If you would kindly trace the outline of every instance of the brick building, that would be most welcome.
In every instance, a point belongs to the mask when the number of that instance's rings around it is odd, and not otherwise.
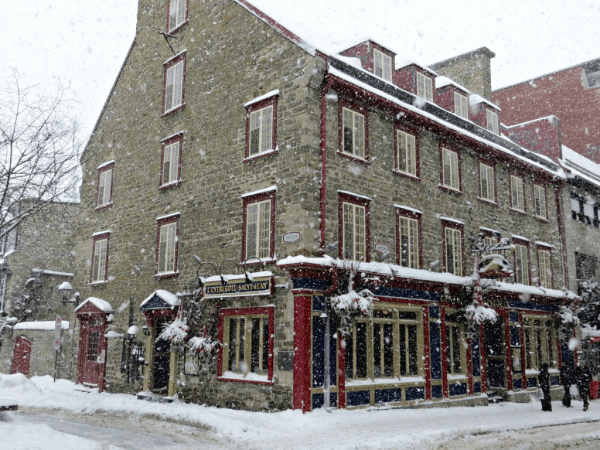
[[[472,52],[481,62],[471,76],[452,81],[453,64],[464,65],[464,57],[443,62],[444,76],[415,62],[396,62],[396,52],[369,40],[337,52],[313,37],[303,38],[245,0],[195,2],[140,0],[136,37],[83,156],[82,233],[77,245],[74,285],[84,301],[75,312],[81,324],[77,382],[113,391],[138,392],[165,399],[177,393],[183,400],[246,409],[311,409],[329,405],[343,408],[386,403],[404,405],[452,400],[457,404],[487,404],[486,392],[497,391],[515,400],[527,400],[541,363],[550,363],[553,386],[558,384],[557,369],[567,350],[560,347],[554,313],[563,300],[565,278],[560,216],[564,173],[558,164],[499,135],[498,111],[489,96],[489,49]],[[501,256],[515,265],[515,282],[498,281],[484,293],[484,301],[498,312],[499,321],[469,334],[461,312],[472,297],[470,285],[474,263],[467,237],[480,233],[489,247],[502,235],[516,245]],[[172,324],[199,319],[189,311],[202,311],[198,339],[219,339],[207,366],[176,342],[157,339]],[[331,312],[330,298],[351,290],[370,289],[375,297],[371,316],[355,316],[344,337],[338,330],[340,318]],[[164,29],[177,40],[155,33]]]

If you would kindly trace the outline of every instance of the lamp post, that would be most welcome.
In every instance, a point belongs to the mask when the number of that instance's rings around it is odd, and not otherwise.
[[[74,292],[73,298],[69,298],[72,291],[73,291],[73,287],[69,282],[65,281],[59,285],[57,289],[58,289],[61,294],[61,301],[64,306],[68,303],[71,303],[77,306],[79,305],[80,296],[79,292]]]

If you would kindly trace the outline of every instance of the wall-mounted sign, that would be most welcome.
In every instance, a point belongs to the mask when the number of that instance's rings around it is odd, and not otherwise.
[[[376,242],[375,247],[375,251],[381,254],[389,253],[390,249],[389,245],[385,244],[377,244]]]
[[[283,243],[296,243],[302,240],[302,233],[300,232],[288,232],[283,235]]]
[[[255,277],[248,283],[245,278],[230,280],[224,285],[219,281],[212,281],[205,284],[203,288],[204,292],[204,298],[246,297],[249,296],[265,296],[272,295],[273,287],[273,276],[266,277]]]

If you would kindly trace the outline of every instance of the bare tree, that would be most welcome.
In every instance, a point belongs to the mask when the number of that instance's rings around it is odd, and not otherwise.
[[[78,122],[72,117],[71,108],[73,103],[70,90],[59,84],[51,93],[47,93],[36,86],[22,86],[17,72],[13,71],[12,76],[7,79],[4,86],[0,91],[0,241],[27,217],[42,214],[49,205],[62,202],[69,203],[77,200],[78,168],[81,144],[78,138]]]

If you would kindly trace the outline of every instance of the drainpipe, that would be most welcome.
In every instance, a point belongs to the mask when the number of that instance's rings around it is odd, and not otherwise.
[[[557,212],[557,218],[561,250],[561,257],[563,277],[563,283],[565,287],[569,288],[568,278],[568,274],[566,266],[566,255],[565,240],[564,233],[565,233],[563,220],[562,218],[561,193],[564,186],[564,182],[560,182],[557,187],[555,191],[555,195]]]
[[[320,198],[320,247],[319,249],[322,257],[325,253],[325,220],[326,210],[325,206],[326,198],[326,122],[326,95],[330,87],[333,83],[333,80],[328,79],[321,91],[320,133],[320,153],[321,175]]]

